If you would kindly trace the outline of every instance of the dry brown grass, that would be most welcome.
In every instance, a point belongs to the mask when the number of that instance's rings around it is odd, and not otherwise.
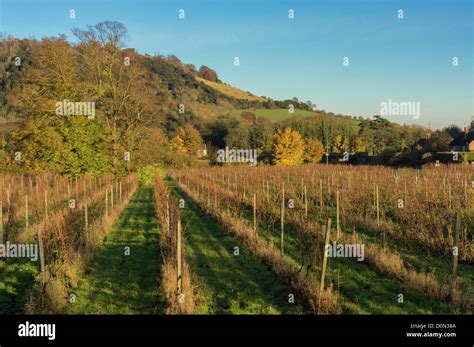
[[[166,314],[192,314],[195,310],[194,289],[191,280],[190,272],[186,263],[183,267],[182,295],[181,297],[177,291],[177,274],[176,267],[169,261],[165,261],[161,270],[162,274],[161,283],[162,289],[168,305],[166,310]]]
[[[190,314],[194,313],[195,307],[196,295],[192,281],[192,277],[186,261],[184,237],[181,241],[181,262],[182,266],[181,281],[181,291],[179,291],[178,282],[177,248],[178,242],[177,235],[178,229],[177,224],[181,218],[180,213],[175,204],[173,199],[170,199],[171,192],[161,178],[157,175],[154,182],[155,208],[160,234],[159,245],[163,258],[161,285],[162,290],[167,302],[166,314]]]
[[[220,92],[229,96],[239,99],[254,101],[260,101],[264,102],[268,100],[265,98],[251,94],[235,87],[221,83],[209,81],[199,77],[194,77],[199,81]]]

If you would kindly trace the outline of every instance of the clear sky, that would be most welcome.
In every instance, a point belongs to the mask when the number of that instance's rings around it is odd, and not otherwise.
[[[0,30],[19,38],[53,36],[64,33],[72,40],[71,28],[80,27],[106,20],[116,20],[125,24],[129,32],[128,46],[149,54],[176,54],[184,63],[205,64],[216,70],[221,80],[244,90],[276,99],[297,97],[304,101],[310,99],[320,108],[337,113],[370,116],[380,113],[380,103],[387,100],[420,102],[421,116],[416,122],[409,116],[392,116],[386,117],[400,123],[416,123],[437,128],[453,123],[462,126],[469,123],[474,115],[473,86],[473,0],[220,0],[167,0],[77,0],[73,1],[45,0],[0,0]],[[452,57],[459,57],[459,67],[452,66]],[[76,19],[69,19],[69,9],[75,9]],[[405,19],[398,19],[398,9],[403,9]],[[179,19],[178,12],[182,8],[185,12],[185,19]],[[294,19],[287,18],[289,9],[294,10]],[[349,66],[343,66],[343,57],[349,57]],[[240,65],[234,67],[234,57],[239,57]]]

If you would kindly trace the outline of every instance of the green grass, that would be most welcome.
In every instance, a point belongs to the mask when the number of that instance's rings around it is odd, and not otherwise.
[[[297,296],[293,305],[288,302],[288,295],[293,292],[289,286],[284,283],[266,266],[257,260],[248,249],[243,246],[234,238],[213,218],[205,213],[182,192],[172,185],[176,195],[186,200],[186,207],[183,211],[183,225],[185,225],[186,245],[186,257],[192,273],[196,276],[194,283],[198,286],[199,300],[196,314],[300,314],[306,312]],[[239,247],[240,255],[234,255],[235,246]]]
[[[268,119],[273,122],[277,122],[291,118],[300,116],[303,117],[311,117],[315,115],[315,112],[308,111],[304,110],[295,109],[293,113],[289,113],[289,110],[285,108],[279,109],[259,109],[241,110],[237,110],[236,113],[239,117],[243,112],[249,111],[255,114],[257,118],[262,116]]]
[[[386,238],[386,244],[389,249],[397,251],[401,256],[405,264],[413,267],[416,271],[425,272],[433,272],[439,280],[448,283],[451,275],[450,263],[451,259],[450,255],[444,256],[438,255],[434,252],[430,252],[413,242],[407,243],[394,239],[388,235]],[[458,283],[464,292],[474,292],[474,266],[466,262],[458,262]],[[369,228],[358,228],[357,232],[364,235],[369,242],[382,245],[382,235]]]
[[[84,277],[79,286],[74,292],[76,296],[76,302],[70,305],[68,312],[75,314],[144,314],[163,313],[164,305],[159,283],[161,262],[162,262],[158,247],[158,238],[153,201],[153,189],[149,187],[142,187],[137,190],[129,205],[124,211],[104,243],[96,253],[88,274]],[[125,255],[126,246],[130,247],[130,255]]]
[[[37,262],[32,262],[28,259],[16,260],[13,262],[0,261],[0,314],[22,314],[30,292],[36,283],[35,280],[38,273],[38,267]]]
[[[343,258],[328,258],[328,276],[333,282],[335,291],[339,291],[340,303],[344,313],[349,314],[415,314],[460,313],[458,309],[450,303],[434,299],[413,290],[407,285],[389,275],[381,274],[370,268],[368,264],[353,259]],[[296,231],[285,225],[285,254],[295,261],[301,264],[300,246]],[[275,230],[271,231],[260,228],[260,235],[269,241],[273,241],[280,248],[280,232],[279,223],[275,223]],[[320,274],[320,266],[311,270],[312,275],[319,280]],[[250,223],[252,216],[251,211],[247,209],[244,216]],[[403,294],[404,302],[399,304],[397,294]],[[307,264],[306,258],[303,264]]]

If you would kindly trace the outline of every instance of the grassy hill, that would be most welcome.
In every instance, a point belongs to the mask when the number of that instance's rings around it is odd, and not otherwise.
[[[246,92],[242,90],[232,86],[226,84],[215,82],[209,81],[205,79],[199,77],[195,77],[197,81],[201,82],[218,91],[223,94],[227,95],[236,99],[244,100],[257,101],[261,101],[263,102],[267,101],[265,98],[251,94],[250,92]]]
[[[296,109],[295,108],[294,113],[289,113],[288,109],[284,108],[280,108],[276,109],[256,109],[236,110],[236,114],[240,115],[244,112],[250,112],[254,113],[256,117],[264,117],[268,119],[273,122],[277,122],[289,119],[291,118],[302,117],[306,118],[315,116],[316,113],[311,111]]]

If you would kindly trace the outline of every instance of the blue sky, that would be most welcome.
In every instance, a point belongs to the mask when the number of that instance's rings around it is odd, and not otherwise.
[[[415,121],[409,116],[388,116],[391,120],[401,123],[431,124],[434,129],[454,123],[460,126],[469,123],[474,113],[473,88],[473,6],[471,0],[297,0],[290,1],[252,0],[192,0],[188,1],[98,0],[61,1],[57,0],[0,0],[0,31],[22,38],[52,36],[64,33],[71,39],[71,29],[106,20],[118,20],[127,26],[130,38],[127,44],[142,53],[176,54],[183,62],[198,65],[205,64],[216,70],[223,81],[257,94],[279,99],[296,97],[305,101],[309,99],[325,110],[352,115],[371,116],[380,113],[380,103],[388,100],[421,102],[421,118]],[[397,19],[398,9],[404,9],[405,19]],[[69,19],[69,9],[76,10],[76,19]],[[186,19],[180,20],[177,13],[184,8]],[[459,66],[453,68],[451,59],[458,56]],[[295,19],[288,19],[288,9],[294,9]],[[343,67],[342,59],[349,56],[349,66]],[[240,57],[240,66],[234,66],[233,57]]]

